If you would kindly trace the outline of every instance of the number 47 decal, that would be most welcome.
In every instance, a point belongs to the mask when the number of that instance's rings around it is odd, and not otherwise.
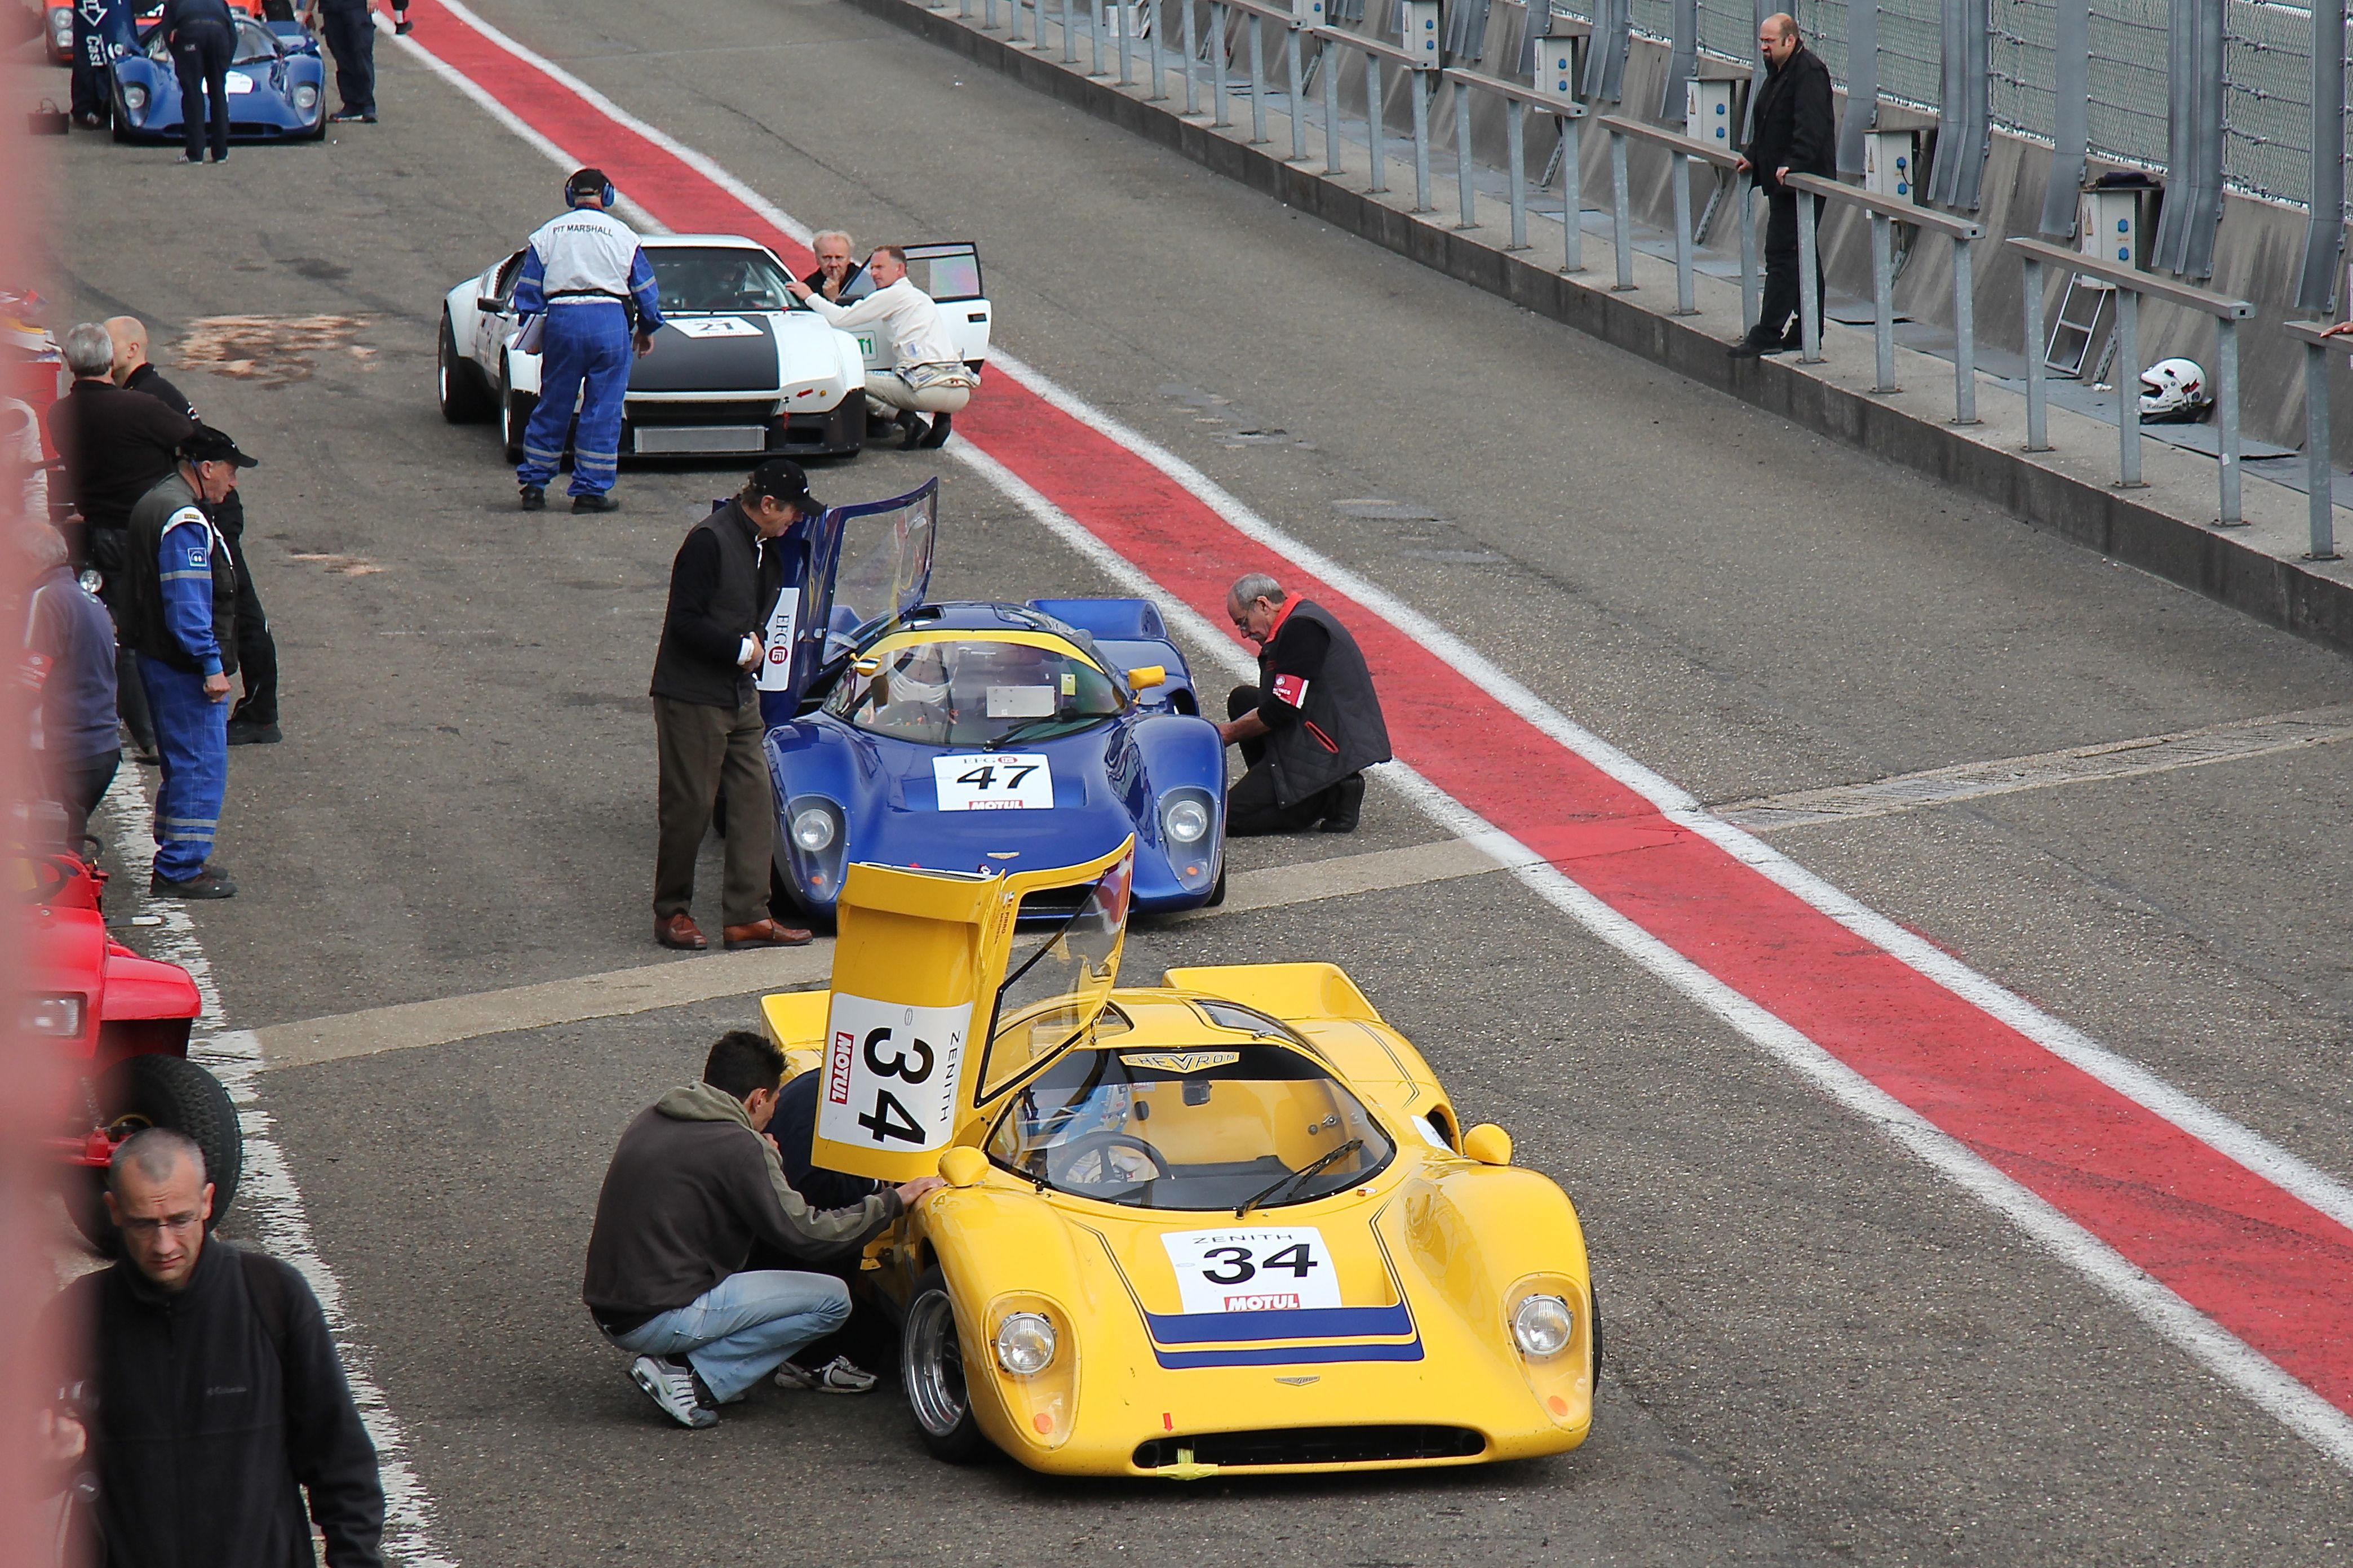
[[[984,790],[993,787],[998,764],[985,763],[970,769],[957,777],[955,782]],[[1018,763],[1005,766],[1007,775],[1002,787],[1010,790],[1018,790],[1025,779],[1039,769],[1037,763]]]

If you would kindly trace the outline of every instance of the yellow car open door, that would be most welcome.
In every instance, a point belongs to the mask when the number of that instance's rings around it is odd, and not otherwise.
[[[991,875],[853,865],[837,905],[838,937],[813,1155],[820,1167],[895,1183],[936,1172],[939,1154],[994,1100],[1050,1058],[1087,1036],[1115,983],[1128,910],[1134,838],[1105,857],[1076,866]]]

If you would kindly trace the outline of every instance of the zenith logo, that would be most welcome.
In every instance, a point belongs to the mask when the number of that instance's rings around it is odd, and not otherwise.
[[[1308,1374],[1306,1375],[1288,1375],[1276,1377],[1275,1381],[1282,1384],[1292,1386],[1303,1386],[1314,1384],[1320,1381],[1320,1374]]]

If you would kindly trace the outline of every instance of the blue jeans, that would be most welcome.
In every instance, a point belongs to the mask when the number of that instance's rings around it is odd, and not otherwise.
[[[154,806],[154,874],[173,881],[187,880],[202,870],[211,853],[225,795],[227,770],[227,725],[230,704],[206,695],[204,675],[182,671],[142,653],[138,664],[149,701],[161,762],[161,783]]]
[[[840,1279],[829,1276],[782,1271],[734,1273],[687,1306],[664,1312],[627,1333],[607,1336],[618,1347],[635,1353],[673,1358],[683,1353],[717,1402],[731,1403],[804,1346],[840,1328],[850,1313],[849,1290]]]
[[[519,484],[543,488],[557,471],[570,432],[574,463],[571,495],[602,495],[615,485],[624,405],[635,350],[628,312],[617,300],[553,304],[543,329],[540,394],[523,436],[524,460],[517,468]],[[575,399],[578,403],[576,429],[573,423]]]

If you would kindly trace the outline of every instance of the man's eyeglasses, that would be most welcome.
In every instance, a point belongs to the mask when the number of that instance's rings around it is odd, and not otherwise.
[[[117,1226],[122,1231],[143,1237],[151,1237],[165,1231],[179,1233],[195,1228],[202,1224],[204,1217],[201,1214],[192,1213],[151,1218],[138,1217],[120,1220]]]

